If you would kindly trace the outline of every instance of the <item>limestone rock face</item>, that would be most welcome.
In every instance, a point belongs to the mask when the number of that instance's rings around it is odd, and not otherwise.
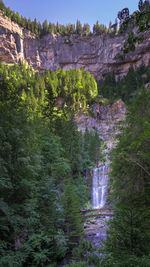
[[[79,68],[83,67],[84,69],[89,71],[97,78],[102,74],[106,74],[107,72],[114,71],[115,75],[120,77],[126,74],[131,64],[135,67],[141,65],[142,63],[149,64],[150,60],[150,32],[145,33],[145,39],[143,43],[138,45],[135,51],[127,55],[126,60],[122,61],[116,60],[114,58],[120,51],[127,37],[126,35],[111,37],[110,35],[94,36],[93,35],[85,36],[72,35],[69,39],[69,42],[66,41],[68,37],[63,37],[59,35],[47,35],[40,39],[40,40],[35,37],[35,35],[22,28],[3,15],[0,10],[0,61],[4,61],[10,63],[18,62],[22,60],[25,60],[36,70],[42,71],[48,69],[55,70],[62,67],[65,70],[72,68]]]
[[[125,104],[121,101],[123,100],[119,100],[112,104],[113,105],[108,104],[104,105],[105,104],[99,105],[101,104],[94,104],[92,108],[93,108],[93,116],[85,115],[85,114],[81,112],[76,116],[76,121],[78,126],[79,132],[80,130],[83,134],[85,131],[87,127],[89,131],[96,130],[97,130],[101,139],[103,139],[106,143],[109,151],[115,144],[115,140],[114,140],[117,133],[118,133],[117,124],[125,119],[126,109]]]

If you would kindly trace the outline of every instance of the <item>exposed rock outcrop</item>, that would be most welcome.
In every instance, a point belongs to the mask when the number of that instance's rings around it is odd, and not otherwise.
[[[85,132],[86,127],[90,130],[97,129],[99,135],[105,142],[107,146],[106,152],[106,156],[105,158],[108,165],[101,166],[102,162],[100,162],[100,167],[94,169],[93,173],[93,177],[92,196],[93,200],[92,203],[94,208],[100,207],[104,208],[105,206],[106,196],[108,196],[108,192],[107,190],[109,177],[108,179],[110,168],[108,167],[110,162],[109,159],[109,153],[111,149],[115,146],[115,136],[118,132],[118,129],[116,127],[118,122],[123,121],[125,118],[126,109],[124,104],[120,99],[114,103],[112,105],[108,104],[102,105],[95,103],[92,108],[93,116],[88,116],[82,113],[77,115],[76,120],[78,125],[78,129],[83,132]],[[107,221],[113,216],[113,212],[109,212],[105,211],[106,212],[98,212],[106,215],[102,216],[102,214],[96,217],[93,221],[86,221],[84,225],[84,239],[91,242],[96,252],[96,248],[101,248],[103,243],[106,239],[108,227]],[[98,214],[97,210],[94,211],[99,215]],[[86,217],[87,215],[90,213],[86,213]],[[106,214],[110,214],[107,217]]]
[[[117,133],[118,133],[117,124],[125,119],[125,115],[126,111],[125,105],[120,99],[113,104],[112,105],[108,104],[104,105],[105,104],[94,104],[92,109],[93,111],[93,116],[90,116],[85,114],[81,112],[76,116],[76,120],[78,127],[79,130],[84,133],[86,129],[86,128],[90,131],[94,130],[94,129],[98,131],[100,138],[104,140],[106,143],[108,147],[108,149],[111,149],[114,144],[114,140]]]
[[[66,38],[59,35],[47,35],[40,39],[37,39],[33,33],[32,35],[29,31],[22,28],[3,15],[0,10],[0,61],[4,61],[8,63],[18,62],[21,60],[25,60],[36,70],[42,71],[48,69],[55,70],[62,67],[64,70],[72,68],[83,68],[91,72],[96,78],[102,74],[104,75],[108,72],[114,71],[116,76],[122,76],[126,74],[131,64],[135,67],[141,65],[142,63],[149,64],[150,60],[150,32],[145,33],[143,44],[138,44],[136,50],[133,52],[129,53],[124,61],[116,60],[114,58],[120,51],[127,37],[126,35],[112,37],[109,35],[95,36],[91,35],[87,36],[82,36],[73,35],[69,37],[69,43],[66,42]]]

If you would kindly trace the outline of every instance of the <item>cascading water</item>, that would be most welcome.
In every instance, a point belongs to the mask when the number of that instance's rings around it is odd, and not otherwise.
[[[93,173],[93,179],[92,196],[92,202],[93,208],[103,208],[106,202],[107,195],[108,179],[108,175],[109,167],[107,164],[105,167],[105,165],[98,168],[94,168]]]

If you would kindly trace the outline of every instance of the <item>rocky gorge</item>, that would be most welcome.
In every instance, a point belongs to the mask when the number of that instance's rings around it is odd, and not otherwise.
[[[125,36],[112,36],[108,35],[96,36],[91,35],[87,36],[81,36],[73,35],[69,37],[69,44],[66,41],[68,37],[63,37],[59,35],[47,35],[38,40],[34,34],[22,28],[3,15],[0,10],[0,61],[5,62],[9,64],[18,63],[25,60],[33,69],[41,72],[47,69],[54,70],[61,68],[65,70],[72,68],[83,68],[93,74],[96,78],[109,72],[114,71],[116,76],[122,76],[126,74],[130,66],[130,65],[139,66],[145,56],[145,62],[149,63],[150,57],[148,53],[150,46],[149,42],[150,36],[148,35],[144,43],[138,46],[138,53],[129,53],[127,61],[119,61],[114,59],[116,54],[119,52],[124,42]],[[84,133],[87,127],[89,131],[97,130],[101,139],[106,143],[108,153],[114,145],[114,139],[118,131],[117,127],[118,122],[124,120],[126,111],[125,104],[120,100],[119,100],[112,104],[103,103],[101,104],[95,103],[91,108],[91,115],[80,111],[75,118],[78,126],[78,130]],[[95,220],[86,224],[85,239],[93,241],[93,244],[97,246],[100,238],[105,239],[106,237],[106,225],[104,220]]]
[[[107,189],[109,181],[109,170],[110,172],[109,165],[110,161],[109,156],[111,149],[115,146],[116,142],[115,138],[119,131],[117,126],[121,122],[125,120],[126,110],[126,106],[122,100],[118,100],[112,104],[105,103],[101,104],[96,103],[92,105],[91,110],[91,115],[80,112],[76,115],[76,121],[78,126],[78,130],[84,133],[87,127],[88,131],[97,130],[99,137],[103,140],[106,145],[105,151],[105,159],[106,161],[104,166],[102,162],[99,163],[100,166],[92,170],[91,176],[93,176],[92,181],[92,193],[91,191],[92,198],[92,202],[93,208],[104,208],[106,203],[107,196]],[[107,216],[101,216],[91,220],[87,220],[84,225],[84,239],[91,242],[93,247],[99,248],[102,246],[102,242],[106,239],[106,232],[108,228],[107,221],[111,218]],[[96,195],[93,200],[93,194]],[[104,202],[101,200],[105,199]]]
[[[82,67],[87,70],[95,76],[95,78],[99,78],[100,76],[113,71],[116,77],[121,77],[127,74],[130,66],[136,67],[140,66],[144,62],[147,66],[150,61],[150,32],[148,31],[144,33],[144,41],[141,43],[136,45],[136,50],[127,54],[124,60],[115,59],[115,56],[120,52],[127,37],[127,34],[119,35],[116,36],[108,34],[104,34],[99,36],[91,34],[88,36],[81,36],[73,34],[73,35],[64,37],[58,34],[56,35],[46,35],[39,39],[29,31],[21,27],[3,15],[3,14],[0,10],[0,61],[3,61],[7,63],[17,63],[21,61],[25,61],[36,70],[43,72],[45,69],[54,70],[61,68],[65,70],[72,68],[76,69]]]

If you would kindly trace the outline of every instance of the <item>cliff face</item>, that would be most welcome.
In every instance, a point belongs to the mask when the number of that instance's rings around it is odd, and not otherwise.
[[[66,38],[59,35],[47,35],[39,40],[32,34],[29,31],[25,30],[9,19],[3,16],[2,12],[0,12],[0,61],[4,61],[8,63],[18,62],[21,60],[25,60],[36,70],[42,71],[47,69],[51,69],[55,70],[62,67],[64,70],[72,68],[83,68],[91,72],[95,77],[99,77],[99,75],[112,71],[118,76],[122,76],[126,74],[130,66],[139,66],[143,62],[147,65],[150,61],[150,32],[146,32],[144,43],[137,45],[136,51],[128,54],[127,58],[123,61],[115,60],[114,58],[120,51],[127,37],[122,35],[122,36],[111,37],[110,35],[96,36],[84,36],[82,37],[74,35],[69,38],[70,43],[66,43]]]
[[[93,105],[92,110],[93,116],[90,116],[85,114],[81,112],[76,116],[76,121],[78,126],[79,132],[80,130],[83,134],[85,132],[86,128],[90,131],[95,130],[97,130],[99,135],[102,140],[104,140],[107,145],[109,151],[115,144],[115,135],[119,133],[117,127],[116,127],[118,123],[125,120],[126,110],[125,104],[121,101],[123,100],[119,100],[114,103],[114,104],[110,105],[110,104],[105,105],[95,104]]]

